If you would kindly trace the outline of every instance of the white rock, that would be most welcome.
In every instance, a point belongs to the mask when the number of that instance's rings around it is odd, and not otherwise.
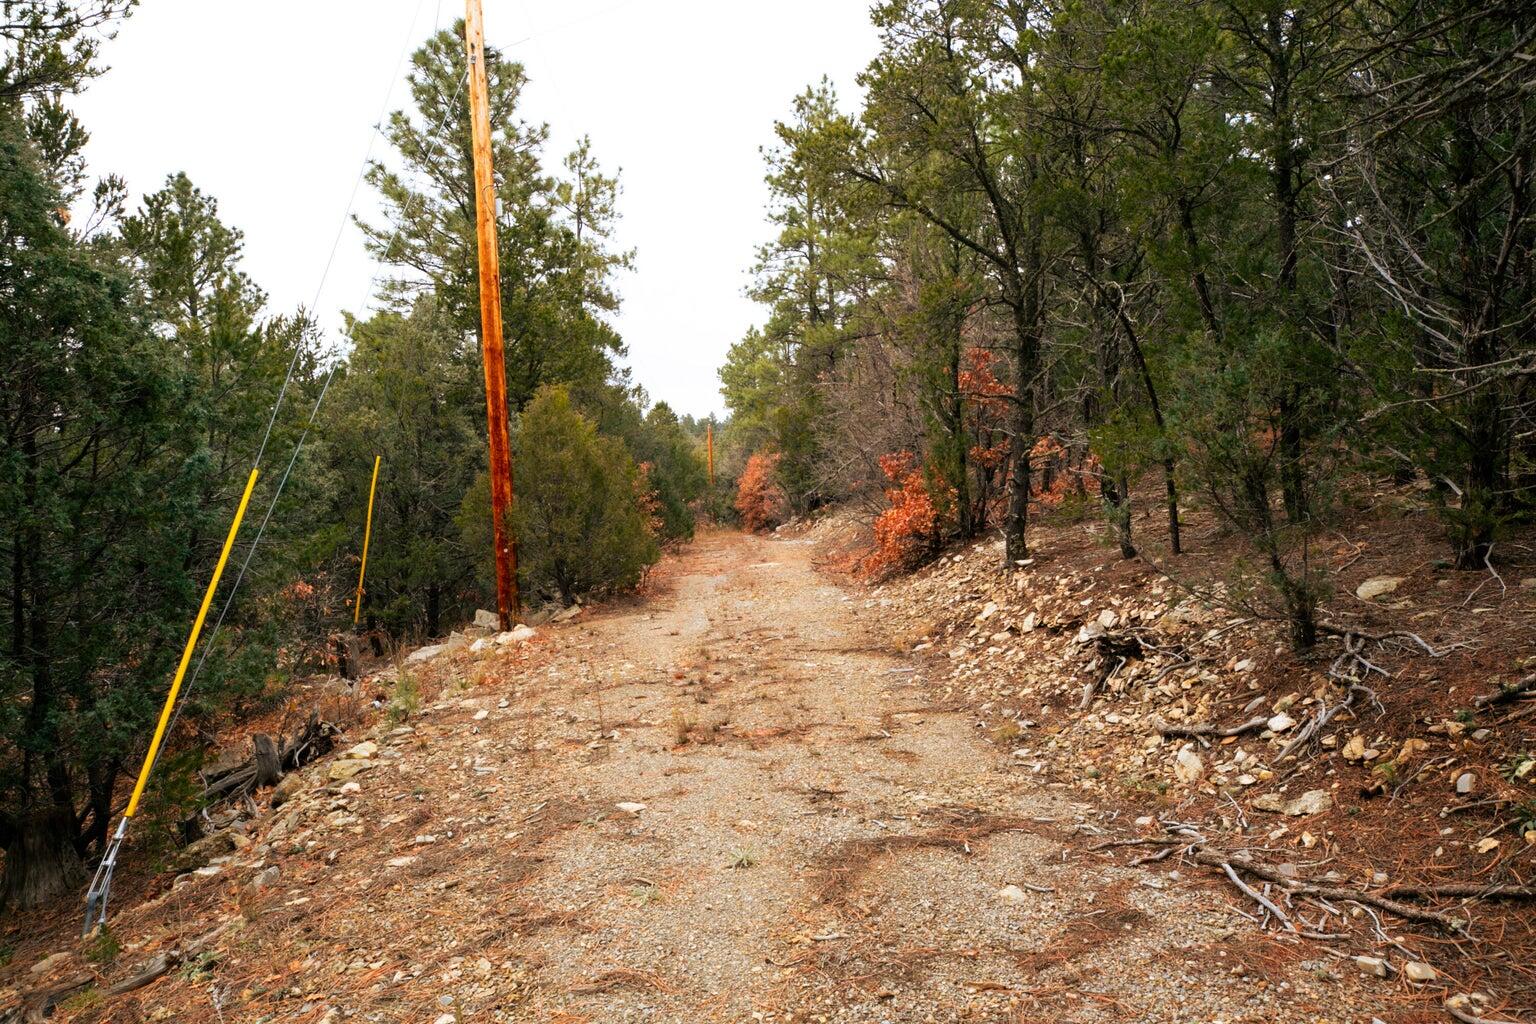
[[[630,816],[638,816],[647,806],[646,804],[637,802],[620,802],[615,805],[618,810]]]
[[[489,717],[490,712],[486,709],[482,709],[474,713],[473,720],[478,721],[482,721]]]
[[[977,622],[984,622],[991,618],[997,612],[998,608],[997,603],[989,601],[978,615],[976,619]]]
[[[537,631],[530,626],[519,624],[512,630],[499,634],[494,641],[499,645],[504,646],[516,643],[522,643],[532,639],[537,635]]]
[[[1297,725],[1296,720],[1287,714],[1281,713],[1270,718],[1266,723],[1266,727],[1271,731],[1275,733],[1281,733],[1287,731]]]
[[[405,660],[407,664],[416,664],[430,660],[447,650],[448,644],[438,644],[420,648],[410,653]]]
[[[48,957],[34,965],[30,970],[32,974],[39,975],[47,973],[70,959],[71,954],[67,952],[59,952]]]
[[[500,622],[498,612],[480,609],[476,611],[474,619],[474,625],[481,628],[495,630],[499,628]]]
[[[1326,790],[1310,790],[1298,797],[1288,801],[1278,793],[1267,793],[1254,800],[1253,805],[1256,809],[1293,816],[1300,816],[1320,813],[1332,807],[1332,796]]]
[[[415,863],[418,858],[414,856],[403,856],[390,859],[387,863],[388,866],[394,868],[403,868]]]
[[[1387,978],[1391,972],[1391,965],[1385,959],[1369,956],[1356,956],[1353,960],[1362,973],[1380,978]]]
[[[1006,902],[1016,903],[1025,902],[1028,898],[1027,894],[1021,888],[1016,885],[1010,884],[999,890],[997,894],[998,898]]]
[[[1194,750],[1187,746],[1180,750],[1176,756],[1174,768],[1175,775],[1178,780],[1187,784],[1191,784],[1197,781],[1204,775],[1205,767],[1203,760]]]
[[[1409,961],[1404,964],[1404,973],[1409,981],[1420,984],[1426,984],[1438,980],[1438,972],[1432,967],[1424,963],[1415,961]]]
[[[1366,580],[1359,585],[1356,590],[1356,596],[1362,600],[1371,600],[1394,592],[1404,581],[1405,577],[1389,576],[1378,576]]]
[[[1472,793],[1475,788],[1477,779],[1475,774],[1471,772],[1464,772],[1456,779],[1455,788],[1458,795],[1466,795]]]
[[[374,758],[378,752],[378,745],[372,741],[364,741],[354,746],[343,753],[342,758],[347,759],[366,760]]]

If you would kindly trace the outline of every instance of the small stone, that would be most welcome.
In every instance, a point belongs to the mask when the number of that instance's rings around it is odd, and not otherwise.
[[[1438,980],[1438,972],[1432,967],[1424,963],[1415,961],[1409,961],[1404,964],[1403,970],[1405,976],[1409,981],[1419,984],[1426,984]]]
[[[1198,781],[1204,774],[1205,768],[1203,760],[1198,753],[1189,747],[1184,747],[1177,753],[1175,761],[1174,772],[1177,779],[1186,784],[1191,784]]]
[[[493,630],[499,629],[500,621],[498,612],[480,609],[475,612],[474,623],[476,627]]]
[[[328,771],[328,779],[333,782],[343,782],[349,780],[373,767],[372,762],[361,760],[340,760],[332,763]]]
[[[490,711],[482,708],[473,715],[473,720],[478,721],[482,721],[489,717]]]
[[[1346,761],[1359,761],[1365,758],[1366,742],[1363,736],[1356,734],[1349,739],[1341,753]]]
[[[1332,807],[1332,796],[1325,790],[1311,790],[1292,800],[1287,800],[1279,793],[1266,793],[1254,800],[1252,805],[1255,809],[1292,816],[1301,816],[1320,813]]]
[[[33,965],[29,972],[35,975],[42,975],[48,973],[70,959],[70,954],[66,952],[58,952]]]
[[[303,775],[293,772],[283,777],[274,788],[271,797],[271,805],[274,809],[291,800],[304,790],[306,781]]]
[[[356,759],[365,760],[374,758],[378,752],[378,745],[372,741],[365,741],[348,749],[341,757],[348,759]]]
[[[1356,590],[1356,596],[1362,600],[1373,600],[1377,598],[1394,592],[1404,581],[1405,577],[1387,576],[1378,576],[1366,580],[1359,585]]]
[[[1498,849],[1501,844],[1500,840],[1491,837],[1487,837],[1479,841],[1475,849],[1478,854],[1486,854]]]
[[[618,810],[630,816],[637,816],[646,809],[647,805],[643,803],[635,802],[620,802],[615,805]]]
[[[1472,793],[1476,786],[1477,779],[1475,774],[1471,772],[1466,772],[1459,775],[1455,782],[1455,788],[1458,795],[1467,795]]]
[[[512,630],[499,634],[494,641],[499,645],[504,646],[516,643],[522,643],[532,639],[537,635],[537,631],[530,626],[519,624]]]
[[[998,605],[994,602],[989,601],[982,610],[976,617],[976,622],[984,622],[991,618],[998,610]]]
[[[1293,728],[1296,724],[1296,720],[1287,714],[1281,713],[1270,718],[1266,724],[1267,728],[1272,732],[1277,733],[1281,733]]]
[[[448,649],[448,644],[438,644],[420,648],[410,653],[405,659],[407,664],[418,664],[433,659]]]
[[[1292,801],[1286,806],[1285,813],[1292,816],[1297,816],[1321,813],[1331,808],[1332,804],[1331,794],[1324,790],[1311,790]]]
[[[386,865],[393,868],[401,868],[406,867],[416,862],[417,857],[413,856],[400,856],[389,860]]]
[[[1355,956],[1354,961],[1363,974],[1380,978],[1388,978],[1392,970],[1390,965],[1385,959],[1369,956]]]
[[[258,891],[274,884],[280,878],[281,870],[278,865],[271,865],[254,875],[247,887],[253,891]]]
[[[1025,902],[1028,898],[1027,894],[1017,885],[1009,884],[997,892],[997,897],[1005,902],[1016,903]]]

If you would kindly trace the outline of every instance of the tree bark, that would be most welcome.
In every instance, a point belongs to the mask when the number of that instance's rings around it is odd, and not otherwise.
[[[277,784],[283,778],[278,748],[270,736],[258,733],[252,735],[252,743],[254,754],[255,776],[253,784],[255,788]]]
[[[73,815],[62,809],[54,807],[33,813],[17,822],[12,841],[6,849],[5,870],[0,885],[0,905],[13,910],[33,909],[78,889],[85,881],[85,870],[75,846],[76,830]]]

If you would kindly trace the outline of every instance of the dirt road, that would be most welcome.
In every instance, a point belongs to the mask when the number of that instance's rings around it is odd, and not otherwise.
[[[807,544],[718,533],[704,536],[671,564],[656,596],[560,633],[542,685],[482,720],[479,748],[516,753],[517,774],[540,790],[524,794],[515,839],[491,836],[503,859],[475,855],[475,870],[451,866],[462,923],[499,922],[491,940],[464,951],[465,964],[490,959],[484,995],[454,995],[467,1021],[499,1006],[505,1019],[716,1021],[774,1020],[1367,1021],[1352,964],[1319,957],[1317,949],[1262,939],[1221,894],[1193,888],[1154,868],[1126,869],[1093,850],[1108,815],[1038,781],[1030,767],[978,734],[969,718],[931,705],[921,667],[894,653],[877,605],[819,575]],[[521,982],[512,1002],[496,980],[509,964]]]
[[[400,729],[382,731],[375,766],[343,786],[334,781],[257,839],[282,872],[279,881],[239,898],[246,925],[220,941],[225,951],[209,978],[180,978],[158,1000],[229,1021],[1010,1021],[1410,1021],[1391,999],[1408,994],[1309,944],[1263,937],[1225,892],[1169,872],[1171,861],[1130,869],[1125,851],[1094,851],[1107,834],[1135,834],[1126,816],[1083,803],[979,732],[968,717],[933,705],[923,666],[897,653],[878,603],[818,572],[808,543],[712,532],[666,563],[652,595],[549,630],[520,657],[459,653],[436,666],[459,680]],[[201,890],[188,886],[179,913],[196,912]]]

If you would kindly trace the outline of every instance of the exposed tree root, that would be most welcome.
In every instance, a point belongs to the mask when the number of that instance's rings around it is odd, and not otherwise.
[[[1161,735],[1199,739],[1203,742],[1210,737],[1225,738],[1263,730],[1267,726],[1268,717],[1261,716],[1234,726],[1224,728],[1210,723],[1194,724],[1169,723],[1155,716],[1150,721],[1151,727]]]

